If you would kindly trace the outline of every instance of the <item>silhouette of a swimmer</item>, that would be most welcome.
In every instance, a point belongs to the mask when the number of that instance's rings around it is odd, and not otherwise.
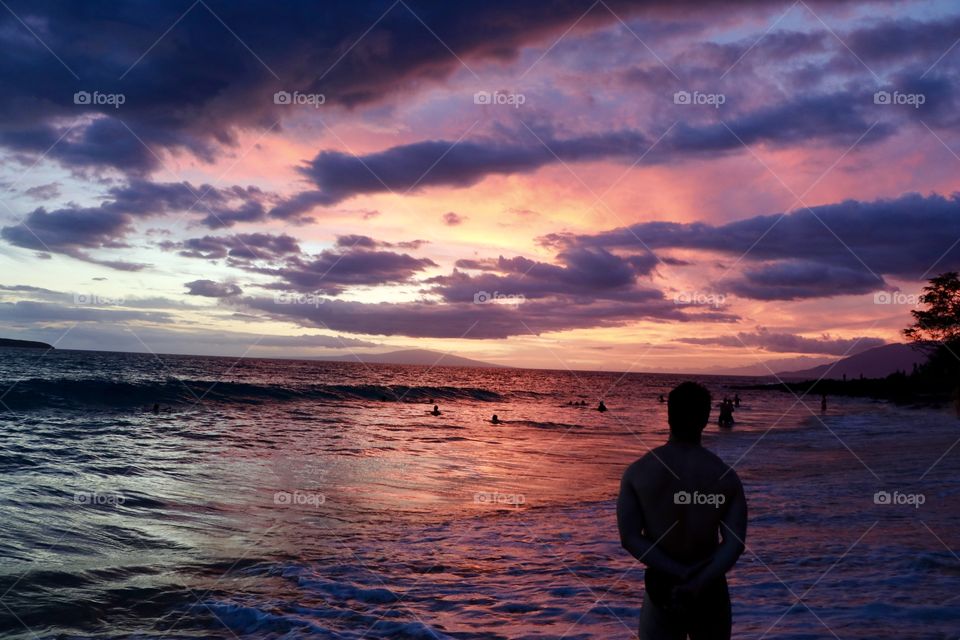
[[[736,407],[740,407],[741,401],[741,400],[738,394],[735,394],[734,399],[734,406]]]
[[[160,405],[157,403],[156,402],[153,406],[152,411],[155,414],[159,414],[160,410]]]
[[[824,413],[827,411],[827,397],[825,393],[821,395],[821,412]]]
[[[501,422],[498,417],[497,414],[493,414],[491,421],[492,424],[501,424]]]
[[[429,413],[432,415],[437,416],[441,415],[438,405],[434,405],[433,410]]]
[[[606,406],[602,400],[601,400],[596,410],[600,412],[604,412],[608,411],[607,407]]]
[[[660,394],[658,398],[658,402],[663,403],[666,401],[664,395],[662,394]]]
[[[715,455],[701,446],[701,434],[709,419],[711,399],[708,389],[696,383],[686,381],[669,393],[668,406],[669,440],[632,464],[623,475],[617,506],[618,525],[622,546],[645,565],[645,594],[639,626],[640,640],[667,638],[730,638],[732,621],[729,595],[725,575],[734,565],[744,550],[747,524],[747,505],[738,475]]]
[[[734,409],[734,404],[727,398],[724,399],[720,406],[718,421],[718,426],[726,428],[730,428],[734,426],[734,419],[733,415]]]

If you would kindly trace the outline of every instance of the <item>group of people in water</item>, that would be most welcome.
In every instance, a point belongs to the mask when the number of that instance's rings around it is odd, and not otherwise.
[[[719,403],[718,426],[722,428],[732,428],[735,424],[734,414],[735,410],[741,406],[741,399],[738,393],[735,393],[733,397],[724,396],[723,400]],[[576,407],[586,407],[587,403],[583,400],[576,401],[568,401],[565,406]],[[609,410],[602,399],[596,408],[597,411],[603,413]],[[821,403],[821,411],[826,413],[827,405],[827,401],[826,394],[822,394]],[[498,418],[498,414],[493,414],[490,423],[497,425],[505,423]],[[442,415],[438,405],[434,404],[430,415],[437,416]],[[658,396],[658,402],[662,403],[666,403],[666,397],[662,394]]]
[[[587,405],[586,401],[582,400],[577,401],[568,401],[565,406],[582,407],[586,407]],[[596,410],[600,412],[604,412],[608,411],[604,401],[601,400],[596,408]]]
[[[740,407],[741,403],[741,398],[737,392],[732,398],[725,396],[719,406],[718,426],[724,428],[732,428],[735,423],[733,415],[735,409]],[[568,401],[565,406],[576,407],[586,407],[587,403],[583,400],[577,401]],[[597,411],[603,413],[609,410],[602,399],[596,408]],[[430,415],[437,416],[443,415],[438,405],[434,404]],[[494,413],[490,421],[492,424],[504,424]],[[821,405],[821,409],[825,411],[826,407],[826,397],[824,393]],[[662,394],[658,396],[658,402],[663,403],[667,402],[665,396]]]

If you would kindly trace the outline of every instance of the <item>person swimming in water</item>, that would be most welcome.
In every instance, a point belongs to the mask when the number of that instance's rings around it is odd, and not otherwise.
[[[608,411],[608,410],[603,400],[601,400],[596,410],[600,412],[604,412]]]
[[[709,420],[711,408],[710,392],[695,382],[684,382],[668,394],[669,441],[630,465],[623,475],[617,505],[617,519],[622,547],[645,566],[645,593],[640,615],[639,636],[641,640],[693,638],[730,639],[732,625],[731,604],[725,575],[735,564],[745,548],[748,510],[743,488],[736,472],[701,444],[702,432]]]
[[[733,417],[734,407],[732,402],[727,398],[724,399],[720,406],[718,421],[718,426],[725,428],[732,428],[735,422]]]
[[[492,424],[501,424],[501,422],[498,417],[497,414],[493,414],[491,421]]]
[[[740,397],[739,397],[738,393],[735,393],[734,400],[734,406],[736,407],[740,407],[741,401]]]
[[[437,416],[441,415],[438,405],[434,404],[433,409],[430,413],[432,415]]]
[[[658,402],[663,403],[667,402],[666,401],[665,398],[663,394],[660,394],[658,397]]]

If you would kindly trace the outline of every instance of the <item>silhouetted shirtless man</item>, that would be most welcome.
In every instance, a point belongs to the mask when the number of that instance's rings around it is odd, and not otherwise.
[[[669,442],[635,461],[624,473],[617,505],[618,526],[623,547],[645,565],[645,593],[639,628],[640,640],[730,639],[731,630],[731,609],[725,574],[732,568],[744,550],[747,522],[747,506],[742,486],[736,473],[711,452],[701,446],[701,433],[709,419],[711,400],[709,391],[697,383],[685,382],[670,392],[668,402]]]

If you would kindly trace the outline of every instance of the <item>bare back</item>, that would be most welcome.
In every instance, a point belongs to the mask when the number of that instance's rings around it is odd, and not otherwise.
[[[623,477],[624,489],[631,488],[642,516],[636,524],[642,526],[645,536],[657,541],[657,546],[674,559],[683,563],[699,562],[710,556],[718,548],[722,522],[732,506],[744,499],[741,484],[735,472],[714,454],[701,446],[669,443],[650,452],[629,467]]]

